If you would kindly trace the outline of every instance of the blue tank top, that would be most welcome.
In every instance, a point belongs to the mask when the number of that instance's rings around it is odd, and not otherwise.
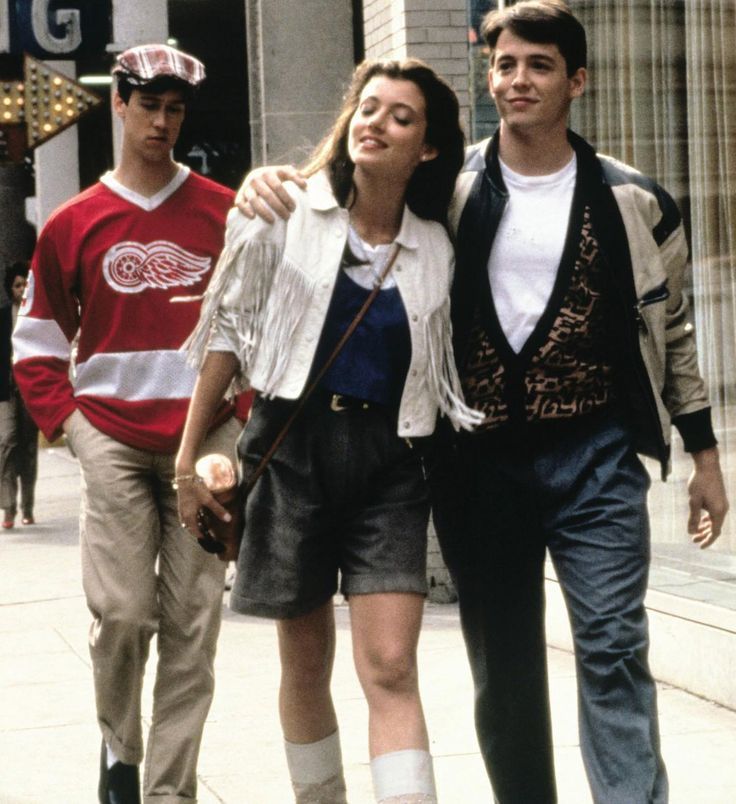
[[[407,316],[398,288],[394,286],[380,291],[356,330],[348,340],[335,361],[321,381],[320,386],[330,393],[339,393],[396,408],[400,402],[411,357],[411,342]],[[340,269],[313,364],[313,372],[320,369],[370,293]]]

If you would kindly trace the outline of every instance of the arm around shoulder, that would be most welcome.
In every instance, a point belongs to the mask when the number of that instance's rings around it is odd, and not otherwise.
[[[260,218],[267,223],[275,223],[276,217],[287,221],[294,209],[294,201],[283,183],[290,180],[302,189],[306,189],[306,180],[296,167],[289,165],[279,166],[265,166],[251,171],[245,178],[237,194],[235,203],[239,211],[248,219]]]

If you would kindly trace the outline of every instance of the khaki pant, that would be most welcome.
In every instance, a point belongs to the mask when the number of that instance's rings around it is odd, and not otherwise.
[[[171,487],[174,457],[128,447],[98,431],[78,410],[70,422],[69,441],[80,462],[83,477],[80,528],[83,586],[93,619],[89,640],[93,668],[98,720],[105,740],[124,763],[138,764],[142,762],[141,688],[151,637],[157,633],[158,657],[151,724],[148,738],[143,786],[145,802],[161,804],[196,800],[196,767],[204,723],[211,703],[214,687],[213,664],[220,625],[225,564],[201,549],[192,535],[181,528],[177,515],[176,494]],[[233,418],[209,436],[202,452],[223,452],[233,457],[241,424]]]

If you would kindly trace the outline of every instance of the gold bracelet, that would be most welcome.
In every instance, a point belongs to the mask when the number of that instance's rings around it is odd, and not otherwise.
[[[183,475],[178,475],[173,478],[171,485],[174,490],[178,490],[180,484],[182,483],[191,482],[195,484],[199,484],[204,483],[204,479],[200,476],[196,474],[185,474]]]

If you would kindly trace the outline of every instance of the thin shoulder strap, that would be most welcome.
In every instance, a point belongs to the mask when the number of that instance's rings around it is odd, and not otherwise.
[[[249,491],[263,472],[276,451],[288,433],[291,427],[318,386],[321,380],[335,360],[345,344],[359,325],[377,296],[383,283],[390,272],[397,257],[400,247],[397,243],[395,248],[368,296],[325,362],[301,396],[295,408],[252,474],[245,481],[245,492]]]

